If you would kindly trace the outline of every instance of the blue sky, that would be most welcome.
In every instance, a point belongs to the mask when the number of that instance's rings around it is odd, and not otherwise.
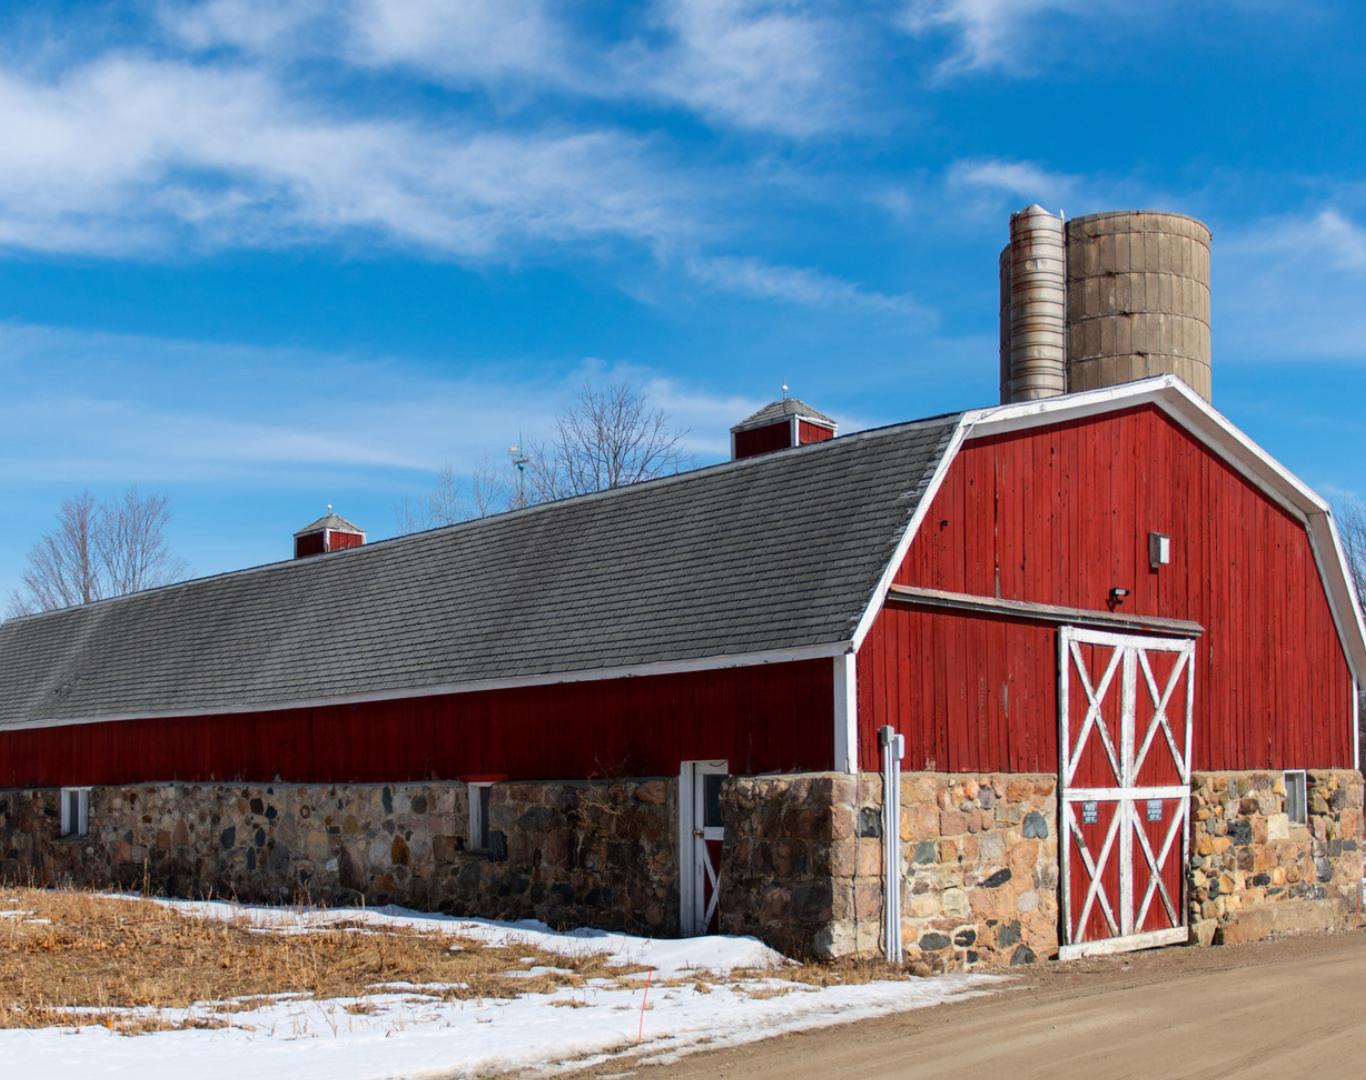
[[[517,0],[216,0],[126,5],[10,3],[0,11],[0,595],[7,594],[61,499],[87,486],[103,495],[133,483],[171,495],[174,549],[199,574],[286,557],[291,533],[330,503],[380,537],[396,530],[395,502],[428,491],[443,460],[460,470],[541,429],[583,379],[617,374],[639,382],[684,428],[699,463],[725,455],[727,426],[789,385],[853,428],[996,401],[996,262],[1010,210],[1035,200],[1070,214],[1146,206],[1194,213],[1214,229],[1214,402],[1289,467],[1332,498],[1366,493],[1366,148],[1359,104],[1366,99],[1366,16],[1350,1],[911,0],[853,3],[679,1],[625,5]]]

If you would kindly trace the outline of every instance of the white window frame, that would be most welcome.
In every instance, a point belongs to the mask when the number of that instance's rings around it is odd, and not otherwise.
[[[1308,827],[1308,791],[1306,770],[1286,770],[1282,776],[1286,794],[1286,811],[1290,826]],[[1300,805],[1301,817],[1298,821],[1292,811],[1291,793],[1292,783],[1297,779],[1300,787]]]
[[[473,781],[468,783],[469,833],[469,850],[481,852],[489,850],[488,833],[488,823],[485,819],[482,791],[493,787],[492,781]],[[491,789],[489,796],[491,801]]]
[[[90,787],[65,787],[60,789],[60,837],[65,838],[83,838],[89,835],[89,805]],[[71,795],[76,795],[76,822],[71,820]]]

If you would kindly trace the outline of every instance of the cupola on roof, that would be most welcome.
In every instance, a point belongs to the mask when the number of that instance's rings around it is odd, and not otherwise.
[[[297,537],[326,530],[348,532],[364,535],[364,530],[335,512],[329,512],[293,534]]]
[[[733,433],[755,427],[763,426],[795,416],[825,424],[833,428],[837,425],[834,419],[795,397],[784,397],[765,406],[731,428]]]

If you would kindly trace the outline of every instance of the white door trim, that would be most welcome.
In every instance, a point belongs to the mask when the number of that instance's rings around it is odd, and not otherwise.
[[[1160,639],[1064,625],[1059,632],[1059,829],[1063,931],[1060,959],[1132,950],[1183,941],[1188,937],[1185,895],[1169,897],[1159,875],[1180,835],[1181,881],[1189,862],[1191,757],[1194,701],[1194,640]],[[1071,784],[1093,726],[1116,775],[1115,785],[1103,788],[1075,787]],[[1112,802],[1117,804],[1100,853],[1093,861],[1077,823],[1076,803]],[[1137,805],[1141,799],[1179,799],[1171,826],[1157,852],[1141,833]],[[1174,754],[1181,785],[1143,786],[1136,783],[1138,772],[1152,747],[1160,742]],[[1177,684],[1185,683],[1184,754],[1179,754],[1166,710]],[[1074,920],[1072,898],[1073,842],[1091,880],[1080,917]],[[1092,941],[1073,941],[1074,927],[1084,928],[1097,901],[1114,936]],[[1086,699],[1087,714],[1073,746],[1071,736],[1071,674],[1074,669]],[[1115,649],[1099,678],[1082,663],[1078,644],[1092,644]],[[1145,653],[1173,652],[1180,655],[1165,687],[1158,687]],[[1117,676],[1121,695],[1121,731],[1109,732],[1101,715],[1103,700],[1113,690]],[[1161,903],[1178,926],[1137,933],[1154,901]],[[1110,858],[1119,860],[1119,895],[1112,910],[1100,878]],[[1150,870],[1150,882],[1141,899],[1134,896],[1134,858],[1140,851]],[[1137,706],[1140,689],[1152,698],[1153,715],[1142,732],[1136,730]]]
[[[712,867],[705,845],[709,841],[724,841],[724,828],[704,826],[703,778],[708,775],[728,775],[728,762],[724,759],[681,761],[678,792],[678,853],[680,934],[690,936],[705,933],[712,912],[706,903],[706,883],[709,872],[712,885],[713,909],[719,892],[719,867]]]

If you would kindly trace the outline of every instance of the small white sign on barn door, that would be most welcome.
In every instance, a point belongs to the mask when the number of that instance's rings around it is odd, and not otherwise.
[[[680,929],[685,936],[715,932],[719,893],[719,879],[724,833],[720,812],[720,785],[729,772],[726,760],[703,761],[686,761],[681,764],[679,788],[679,849]]]
[[[1062,863],[1063,959],[1101,952],[1114,952],[1180,942],[1188,938],[1185,887],[1189,840],[1190,762],[1194,696],[1194,642],[1063,627],[1060,636],[1060,847]]]

